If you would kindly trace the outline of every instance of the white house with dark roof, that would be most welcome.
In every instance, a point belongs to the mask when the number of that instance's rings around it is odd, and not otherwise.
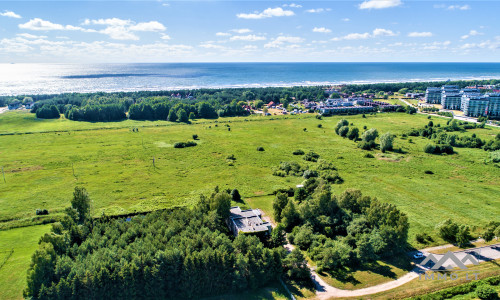
[[[270,234],[272,227],[269,222],[264,222],[261,218],[261,213],[259,209],[253,209],[243,210],[238,206],[230,208],[230,215],[228,221],[228,226],[236,237],[240,232],[245,233],[258,233],[263,232],[266,234]]]

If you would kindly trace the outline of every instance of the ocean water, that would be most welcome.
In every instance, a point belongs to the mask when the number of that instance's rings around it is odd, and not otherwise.
[[[249,87],[326,85],[330,84],[351,83],[398,82],[419,81],[434,81],[468,79],[500,79],[500,63],[157,63],[155,64],[0,64],[0,95],[43,94],[74,92],[162,90],[208,88]]]

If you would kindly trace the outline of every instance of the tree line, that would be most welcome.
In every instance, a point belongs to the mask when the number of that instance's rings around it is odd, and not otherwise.
[[[98,219],[91,218],[91,201],[85,189],[77,187],[62,222],[53,224],[52,231],[40,238],[39,247],[34,253],[27,277],[27,287],[23,295],[37,299],[100,299],[121,298],[178,299],[197,298],[261,287],[283,275],[295,276],[309,272],[299,254],[288,255],[282,246],[284,242],[284,233],[277,230],[264,240],[252,235],[240,234],[235,238],[230,234],[225,222],[229,214],[232,199],[238,198],[239,193],[232,191],[220,191],[216,189],[209,197],[201,196],[199,201],[192,209],[182,208],[154,212],[126,219],[103,216]]]
[[[385,257],[389,257],[405,251],[409,225],[407,216],[393,205],[381,202],[374,198],[364,195],[358,190],[348,189],[339,196],[333,194],[331,185],[321,178],[312,177],[306,180],[301,188],[295,189],[293,199],[286,193],[278,193],[273,203],[274,219],[287,231],[290,242],[307,252],[310,258],[317,263],[319,271],[340,271],[346,268],[369,262]]]

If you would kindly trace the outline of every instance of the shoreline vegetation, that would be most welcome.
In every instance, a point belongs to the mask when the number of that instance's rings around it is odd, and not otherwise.
[[[500,211],[498,176],[500,172],[500,128],[457,121],[442,116],[415,114],[410,111],[334,116],[320,116],[312,113],[266,116],[249,113],[255,109],[263,110],[270,101],[288,108],[304,109],[298,102],[305,99],[323,99],[350,94],[384,96],[389,92],[401,94],[401,85],[382,85],[344,86],[331,93],[323,87],[255,88],[166,92],[158,96],[151,92],[74,94],[14,97],[0,97],[0,101],[34,101],[33,111],[12,111],[0,115],[1,191],[0,233],[8,242],[0,250],[10,253],[0,271],[0,282],[8,283],[9,290],[0,294],[0,298],[17,299],[26,287],[25,272],[11,280],[8,273],[14,268],[27,270],[36,247],[37,236],[30,236],[28,250],[20,251],[16,246],[20,237],[13,234],[35,228],[41,240],[29,272],[27,296],[69,296],[75,287],[107,282],[116,287],[116,295],[134,295],[134,291],[122,290],[120,278],[133,278],[134,284],[148,292],[155,290],[143,286],[145,276],[153,276],[160,261],[169,267],[174,260],[182,277],[192,276],[183,265],[212,268],[219,261],[227,262],[218,271],[217,283],[226,292],[237,292],[251,287],[258,295],[264,286],[255,282],[263,276],[276,297],[286,297],[275,279],[285,276],[296,296],[312,296],[304,260],[314,262],[330,281],[346,287],[371,285],[364,279],[375,278],[365,272],[378,271],[377,280],[383,282],[404,273],[409,267],[403,263],[379,262],[384,256],[451,242],[459,244],[487,233],[492,239],[497,233]],[[228,206],[261,209],[266,216],[282,224],[265,240],[248,237],[233,238],[224,223]],[[163,256],[143,252],[145,260],[130,259],[128,265],[120,267],[106,252],[116,248],[127,260],[141,243],[149,243],[159,227],[168,247],[161,249]],[[212,282],[204,282],[208,292],[176,290],[177,296],[209,296],[215,290]],[[288,254],[282,253],[285,230],[290,232],[292,242],[301,249]],[[235,265],[239,266],[231,274],[231,283],[224,282],[224,269]],[[83,266],[90,262],[98,275],[89,277]],[[405,91],[421,91],[422,83],[415,83]],[[175,252],[172,248],[187,244],[186,252]],[[343,279],[354,274],[359,281],[354,284]],[[196,234],[211,243],[194,243]],[[219,247],[234,250],[230,256],[219,251]],[[234,187],[238,188],[239,199],[231,199]],[[162,286],[157,293],[169,292],[170,287]],[[357,261],[370,267],[356,269]],[[454,84],[466,86],[473,83],[462,81]],[[142,274],[139,270],[142,265],[149,265]],[[481,81],[476,84],[489,84],[493,81]],[[73,202],[68,207],[74,187]],[[267,271],[262,276],[261,264]],[[48,267],[41,271],[36,265]],[[172,280],[171,286],[181,286]]]

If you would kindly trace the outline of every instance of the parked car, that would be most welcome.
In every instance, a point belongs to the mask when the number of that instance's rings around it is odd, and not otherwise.
[[[413,256],[415,260],[416,259],[420,259],[425,257],[425,256],[422,252],[418,252]]]

